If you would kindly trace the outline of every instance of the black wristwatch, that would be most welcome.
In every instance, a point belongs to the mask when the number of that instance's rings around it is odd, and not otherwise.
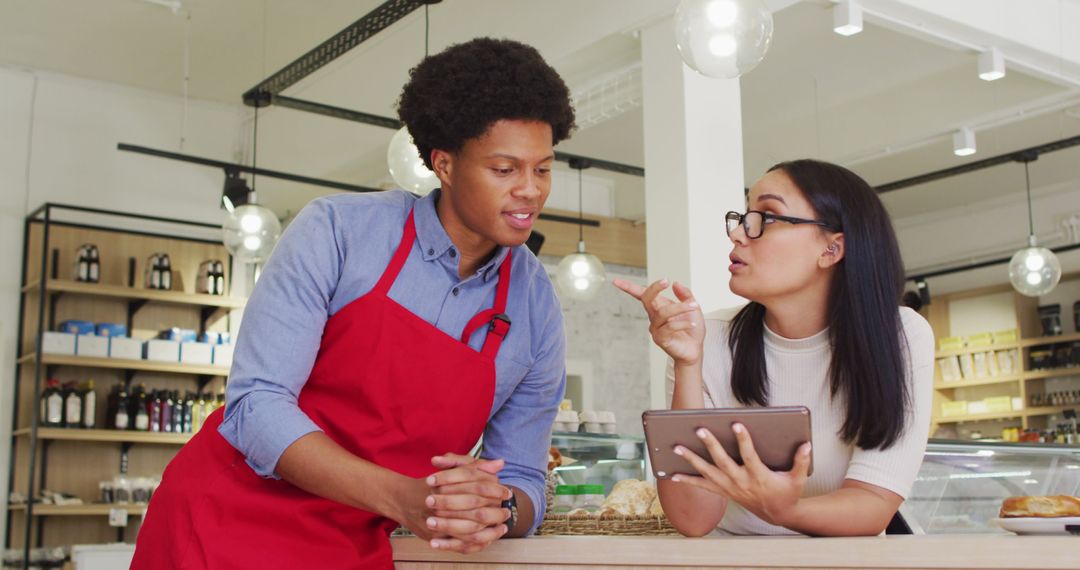
[[[512,531],[516,523],[518,515],[518,508],[516,496],[512,491],[511,498],[502,501],[501,507],[510,510],[510,517],[504,522],[507,526],[508,532]]]

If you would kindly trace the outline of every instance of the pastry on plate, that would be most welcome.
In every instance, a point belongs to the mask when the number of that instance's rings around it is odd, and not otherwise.
[[[1058,495],[1056,496],[1028,496],[1010,497],[1005,499],[1000,510],[1000,517],[1005,518],[1032,517],[1050,518],[1059,517],[1080,517],[1080,498],[1066,495]]]

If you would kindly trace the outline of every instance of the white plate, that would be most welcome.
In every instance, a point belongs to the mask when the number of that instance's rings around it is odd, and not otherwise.
[[[1029,517],[1020,517],[1018,518],[999,518],[991,519],[991,523],[1003,529],[1019,534],[1067,534],[1066,525],[1080,525],[1080,517],[1061,517],[1051,518]]]

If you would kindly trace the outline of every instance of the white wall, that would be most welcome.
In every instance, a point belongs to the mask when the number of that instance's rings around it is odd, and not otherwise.
[[[217,223],[222,215],[218,208],[223,176],[214,169],[115,150],[118,141],[178,152],[184,113],[183,101],[171,96],[54,74],[0,67],[0,486],[6,499],[11,420],[24,216],[46,201]],[[243,111],[242,107],[193,101],[188,106],[185,153],[226,161],[235,160]]]

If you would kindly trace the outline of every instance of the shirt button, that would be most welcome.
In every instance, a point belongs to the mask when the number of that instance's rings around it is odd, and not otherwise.
[[[427,251],[428,256],[429,255],[433,255],[434,253],[434,252],[433,248],[429,248]]]
[[[458,287],[454,287],[452,290],[452,294],[455,296],[458,296],[459,292],[459,288]]]
[[[449,254],[451,258],[457,257],[456,256],[457,252],[456,251],[454,248],[450,248],[449,250]]]

